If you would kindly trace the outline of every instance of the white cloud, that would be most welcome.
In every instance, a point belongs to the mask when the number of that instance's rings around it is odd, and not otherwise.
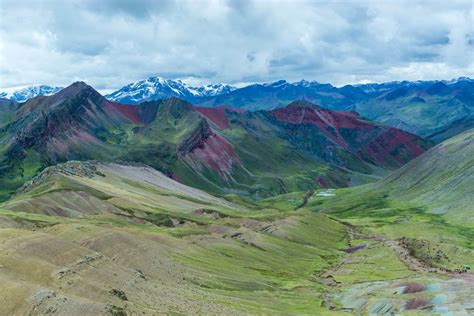
[[[132,81],[156,75],[174,79],[179,78],[194,84],[220,82],[236,83],[270,81],[284,78],[290,81],[304,79],[341,84],[349,82],[430,79],[447,79],[457,76],[474,76],[473,56],[474,40],[472,1],[382,1],[376,0],[354,1],[199,1],[103,0],[99,1],[19,0],[0,0],[0,88],[34,84],[67,85],[76,80],[84,80],[101,90],[111,90]]]

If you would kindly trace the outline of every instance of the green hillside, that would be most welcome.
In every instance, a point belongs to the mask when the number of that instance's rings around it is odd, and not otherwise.
[[[424,206],[433,213],[443,215],[449,220],[457,223],[474,225],[474,196],[473,192],[474,184],[474,128],[447,140],[430,150],[422,156],[394,172],[382,181],[382,186],[396,199],[409,201]]]
[[[374,313],[388,310],[406,313],[443,308],[452,312],[467,312],[474,293],[467,291],[471,274],[454,275],[448,272],[474,263],[474,251],[468,226],[446,222],[445,215],[434,214],[412,202],[394,198],[386,187],[395,188],[391,175],[384,180],[387,184],[369,185],[347,189],[295,192],[253,202],[234,195],[217,196],[186,186],[145,165],[71,161],[47,169],[21,187],[13,198],[0,206],[0,266],[0,294],[5,300],[0,309],[9,315],[53,311],[59,314],[166,314],[171,312],[215,314],[333,314]]]
[[[41,175],[25,185],[14,198],[0,207],[0,239],[2,243],[0,254],[0,295],[4,298],[0,311],[7,314],[24,314],[35,310],[41,313],[52,310],[59,314],[84,313],[101,314],[119,312],[147,314],[172,312],[216,314],[258,314],[322,312],[329,313],[329,308],[322,306],[324,284],[317,281],[320,274],[338,260],[347,244],[345,226],[323,215],[317,215],[310,212],[266,207],[248,203],[244,206],[183,185],[148,167],[87,162],[69,162],[45,170]]]
[[[459,252],[455,255],[460,259],[464,258],[472,263],[474,246],[473,241],[474,213],[473,202],[474,130],[470,130],[436,146],[423,155],[390,174],[378,182],[354,188],[335,190],[335,197],[314,197],[307,203],[307,208],[330,213],[338,217],[358,223],[368,223],[375,228],[382,231],[389,230],[392,235],[398,238],[408,235],[413,236],[425,237],[433,242],[447,239],[441,243],[448,247],[456,245],[463,248],[467,252]],[[456,264],[452,261],[447,263],[452,269]],[[449,244],[445,241],[451,239],[453,243]],[[443,232],[440,236],[435,232]]]
[[[395,310],[414,304],[413,309],[428,309],[449,311],[454,314],[463,314],[473,298],[472,285],[472,273],[470,269],[474,264],[473,167],[474,131],[470,130],[444,142],[408,164],[376,183],[347,189],[340,189],[321,194],[317,193],[311,195],[304,209],[327,214],[351,225],[354,254],[339,267],[330,272],[341,283],[342,287],[337,297],[341,299],[342,305],[357,311],[376,312]],[[406,267],[418,277],[406,283],[418,288],[407,302],[400,299],[389,292],[404,282],[395,279],[406,278]],[[391,249],[405,265],[397,267],[390,251]],[[437,287],[441,293],[434,296],[423,289]],[[438,297],[443,297],[442,306],[431,305]],[[390,283],[377,283],[376,281],[393,279]],[[448,280],[452,280],[459,286],[451,287]],[[356,273],[347,273],[347,271],[359,271]]]

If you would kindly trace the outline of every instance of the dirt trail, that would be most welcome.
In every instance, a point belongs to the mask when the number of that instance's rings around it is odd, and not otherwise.
[[[380,243],[384,246],[392,249],[396,253],[399,260],[406,264],[409,269],[421,273],[434,273],[451,276],[465,279],[468,283],[474,284],[474,275],[467,273],[456,273],[448,270],[432,267],[422,262],[416,258],[409,254],[409,250],[402,246],[399,241],[386,239],[384,235],[380,234],[362,234],[357,226],[352,225],[346,222],[335,219],[333,219],[345,225],[348,229],[348,242],[349,246],[352,246],[352,240],[355,238],[371,240],[375,242]],[[326,272],[325,275],[329,275],[340,268],[345,263],[349,261],[351,257],[351,253],[349,251],[349,255],[344,257],[336,266]],[[363,248],[355,250],[357,251],[363,249]]]
[[[349,246],[354,237],[371,240],[382,243],[383,246],[391,248],[397,255],[400,261],[406,264],[409,269],[421,273],[436,273],[445,275],[449,275],[459,277],[464,277],[474,283],[474,275],[464,273],[460,274],[450,271],[445,270],[438,268],[432,267],[420,261],[416,258],[409,254],[409,250],[402,246],[398,240],[390,240],[386,238],[383,234],[378,234],[374,233],[370,234],[362,234],[358,231],[358,227],[350,224],[346,222],[335,219],[333,219],[345,225],[348,229]]]
[[[474,285],[474,275],[469,273],[459,272],[461,273],[454,272],[446,269],[433,267],[420,261],[416,258],[410,255],[409,251],[401,245],[399,241],[388,240],[384,239],[384,245],[388,246],[395,251],[400,260],[406,264],[411,270],[422,273],[434,273],[463,279],[469,283]]]
[[[384,246],[389,247],[396,253],[399,260],[406,264],[409,269],[421,273],[429,273],[440,272],[441,270],[431,267],[421,262],[416,258],[410,255],[409,251],[405,247],[401,246],[399,242],[395,240],[388,240],[381,234],[371,236],[367,236],[367,238],[377,240],[382,242]]]

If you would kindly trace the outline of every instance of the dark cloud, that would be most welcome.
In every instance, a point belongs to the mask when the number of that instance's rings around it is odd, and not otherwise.
[[[197,83],[220,82],[230,83],[268,81],[280,79],[295,80],[305,79],[340,84],[351,82],[446,78],[474,75],[473,52],[473,9],[471,0],[443,1],[381,1],[377,0],[345,1],[236,1],[202,0],[198,1],[114,0],[46,0],[42,1],[0,0],[0,88],[41,83],[65,85],[75,80],[84,80],[101,89],[114,89],[131,81],[155,75],[176,79],[181,78]]]

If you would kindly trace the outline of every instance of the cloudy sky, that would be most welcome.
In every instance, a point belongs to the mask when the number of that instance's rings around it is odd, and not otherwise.
[[[83,80],[103,91],[117,88],[130,82],[152,76],[160,76],[171,79],[181,79],[194,84],[222,82],[237,84],[285,79],[292,81],[303,79],[339,84],[371,81],[375,82],[408,79],[449,79],[461,76],[474,76],[474,12],[472,0],[428,1],[404,0],[310,1],[238,1],[217,1],[99,0],[42,0],[0,0],[0,89],[35,84],[66,85],[74,81]]]

